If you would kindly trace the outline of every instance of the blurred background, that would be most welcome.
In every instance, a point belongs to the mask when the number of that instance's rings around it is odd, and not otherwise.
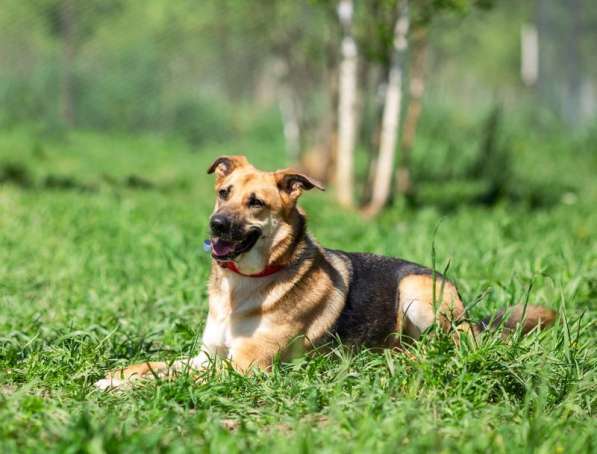
[[[534,207],[573,202],[596,169],[597,126],[597,2],[586,0],[335,0],[194,0],[0,0],[0,135],[4,135],[0,180],[40,185],[20,161],[19,152],[41,157],[48,143],[58,148],[84,133],[96,137],[157,137],[174,141],[190,153],[210,153],[225,144],[244,144],[237,152],[253,153],[267,165],[297,165],[331,186],[338,204],[357,207],[371,216],[396,203],[414,206],[433,204],[450,209],[466,203],[491,205],[506,200]],[[71,184],[76,176],[45,176],[56,186]],[[152,175],[128,175],[138,184],[148,183]],[[28,139],[27,147],[14,146],[20,136]]]
[[[332,451],[376,452],[400,446],[403,452],[491,452],[596,452],[595,403],[597,276],[597,0],[0,0],[0,452],[113,452],[243,452]],[[326,192],[312,191],[301,198],[314,237],[329,248],[401,257],[439,270],[455,283],[473,321],[515,304],[526,301],[559,310],[558,329],[501,346],[493,335],[478,349],[454,347],[447,337],[431,336],[412,351],[421,361],[337,350],[268,375],[211,374],[191,387],[188,378],[141,388],[126,396],[90,393],[90,385],[110,370],[149,360],[169,361],[194,355],[208,309],[207,281],[213,259],[202,247],[214,201],[214,178],[205,172],[218,155],[244,154],[262,170],[296,165],[326,184]]]

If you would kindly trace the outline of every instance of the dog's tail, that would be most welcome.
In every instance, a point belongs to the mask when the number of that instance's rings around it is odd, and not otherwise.
[[[520,329],[523,335],[536,328],[542,329],[550,327],[554,322],[556,318],[556,312],[550,309],[537,305],[532,305],[519,304],[507,309],[502,309],[492,317],[485,319],[476,327],[481,331],[493,330],[503,328],[503,333],[506,337],[518,329]]]

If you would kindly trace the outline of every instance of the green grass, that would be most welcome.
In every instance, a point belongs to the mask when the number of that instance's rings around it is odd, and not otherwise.
[[[305,195],[311,231],[325,246],[395,255],[430,265],[433,240],[440,270],[450,263],[449,274],[469,304],[480,299],[472,311],[474,316],[489,315],[497,309],[524,300],[530,287],[529,302],[558,309],[559,323],[549,331],[505,344],[489,335],[476,350],[465,343],[458,349],[444,336],[428,337],[412,348],[416,361],[396,353],[350,352],[342,348],[274,367],[272,374],[243,377],[231,371],[206,371],[196,383],[184,375],[171,382],[151,383],[125,393],[101,393],[91,385],[109,369],[148,359],[171,359],[194,353],[206,314],[209,259],[201,248],[212,203],[211,179],[204,171],[217,154],[243,152],[268,169],[284,165],[283,143],[252,140],[193,151],[180,142],[152,137],[131,138],[75,133],[66,141],[45,140],[23,130],[1,132],[0,138],[0,230],[0,444],[3,452],[134,452],[158,450],[220,452],[415,452],[442,451],[475,452],[596,452],[595,406],[597,395],[596,358],[597,233],[595,161],[591,154],[558,149],[544,156],[544,149],[554,149],[553,143],[525,142],[515,168],[520,175],[573,186],[573,191],[553,206],[529,211],[523,204],[502,203],[490,208],[471,205],[444,212],[430,205],[415,211],[397,207],[372,223],[335,206],[330,193]]]

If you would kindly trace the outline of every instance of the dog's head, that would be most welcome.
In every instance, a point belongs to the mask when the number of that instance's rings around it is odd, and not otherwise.
[[[212,255],[218,261],[234,261],[243,273],[257,273],[273,262],[272,252],[294,235],[296,226],[293,222],[297,215],[296,201],[304,191],[316,188],[323,190],[322,184],[294,170],[287,169],[270,172],[261,171],[252,166],[244,156],[224,156],[216,159],[210,167],[208,173],[215,173],[216,204],[210,220]]]

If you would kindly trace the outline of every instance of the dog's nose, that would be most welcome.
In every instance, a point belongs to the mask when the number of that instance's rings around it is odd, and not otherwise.
[[[217,235],[225,234],[229,232],[231,226],[231,222],[229,218],[225,215],[221,214],[216,214],[211,217],[210,223],[210,227],[212,234]]]

